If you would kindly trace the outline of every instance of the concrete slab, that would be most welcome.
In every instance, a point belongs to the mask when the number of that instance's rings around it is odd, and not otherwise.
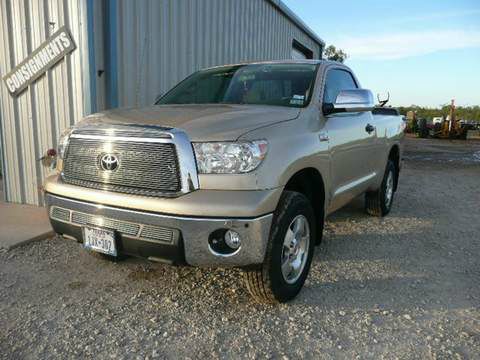
[[[46,210],[44,207],[8,203],[0,201],[0,249],[8,249],[25,244],[29,242],[44,239],[53,235],[54,233],[49,222]]]

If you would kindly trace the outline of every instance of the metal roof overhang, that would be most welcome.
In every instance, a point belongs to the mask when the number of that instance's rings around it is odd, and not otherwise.
[[[326,43],[310,28],[306,25],[304,21],[299,18],[291,9],[280,0],[267,0],[271,3],[285,15],[289,19],[315,41],[320,44],[323,49]]]

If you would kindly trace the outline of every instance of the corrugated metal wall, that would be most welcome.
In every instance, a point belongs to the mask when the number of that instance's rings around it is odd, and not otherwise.
[[[0,87],[0,116],[6,199],[12,202],[35,204],[43,204],[40,188],[48,171],[38,160],[48,148],[56,147],[59,133],[92,111],[107,107],[143,105],[150,104],[159,93],[164,93],[180,80],[198,69],[215,65],[246,61],[291,58],[292,40],[297,40],[313,51],[315,59],[321,55],[321,45],[299,27],[281,11],[279,0],[36,0],[0,0],[0,77],[9,72],[60,27],[65,25],[69,28],[77,48],[17,97],[10,96],[2,80]]]
[[[321,51],[320,45],[297,26],[269,1],[263,0],[119,0],[117,7],[117,36],[118,52],[117,56],[118,76],[118,105],[123,106],[133,106],[151,104],[159,93],[164,93],[179,81],[198,69],[210,66],[247,61],[281,59],[291,59],[292,40],[295,39],[313,51],[315,58],[319,58]]]
[[[2,80],[0,88],[0,103],[5,171],[6,201],[34,204],[42,204],[43,200],[39,188],[48,172],[38,160],[48,148],[56,147],[58,133],[83,117],[90,102],[85,100],[85,94],[89,91],[85,81],[89,71],[84,71],[88,63],[86,23],[86,4],[84,0],[0,0],[0,37],[1,41],[0,60],[0,72],[1,78],[26,57],[53,33],[63,25],[67,25],[77,46],[75,50],[17,97],[10,96]]]

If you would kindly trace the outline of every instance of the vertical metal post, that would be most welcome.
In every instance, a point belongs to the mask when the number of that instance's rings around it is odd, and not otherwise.
[[[0,170],[2,190],[1,192],[2,196],[0,197],[0,201],[6,201],[7,196],[5,195],[7,194],[6,187],[6,176],[5,172],[6,168],[6,160],[4,154],[4,148],[5,144],[3,136],[3,127],[1,113],[2,115],[1,106],[0,108]]]
[[[87,96],[85,100],[90,102],[90,112],[94,114],[97,110],[96,78],[96,68],[95,47],[94,24],[94,0],[87,0],[87,26],[88,48],[89,75],[90,91],[89,97]]]
[[[117,0],[106,0],[106,12],[104,32],[105,36],[104,44],[106,49],[105,58],[106,69],[105,73],[106,77],[106,104],[107,108],[114,108],[118,107],[118,88],[117,43]]]

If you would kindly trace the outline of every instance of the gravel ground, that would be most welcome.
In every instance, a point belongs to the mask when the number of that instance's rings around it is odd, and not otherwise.
[[[480,143],[472,143],[409,139],[399,188],[391,214],[383,219],[369,217],[363,212],[361,198],[329,217],[324,241],[317,249],[309,278],[304,289],[294,302],[277,306],[260,305],[253,302],[242,286],[239,270],[203,270],[185,267],[178,268],[131,259],[117,264],[102,260],[84,251],[73,241],[56,238],[28,245],[0,254],[0,357],[5,358],[179,358],[342,358],[459,359],[480,357],[480,223],[479,160]]]

